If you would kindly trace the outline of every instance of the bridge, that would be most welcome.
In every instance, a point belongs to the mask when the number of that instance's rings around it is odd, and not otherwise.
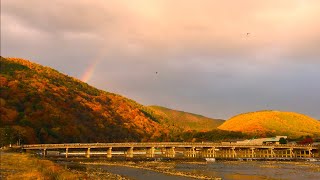
[[[174,158],[178,157],[191,158],[263,158],[320,158],[320,146],[306,145],[277,145],[273,144],[267,145],[243,144],[231,143],[211,143],[205,142],[199,143],[177,142],[151,142],[135,143],[79,143],[57,144],[40,144],[24,145],[20,147],[26,151],[40,151],[43,156],[49,155],[48,152],[56,152],[56,154],[65,156],[67,158],[70,156],[83,155],[88,158],[92,156],[103,155],[107,158],[111,158],[114,156],[123,156],[127,158],[140,157],[154,158],[159,157]]]

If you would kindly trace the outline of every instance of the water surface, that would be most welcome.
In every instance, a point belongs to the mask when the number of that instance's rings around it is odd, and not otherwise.
[[[268,161],[217,161],[212,163],[200,163],[176,162],[174,169],[176,171],[185,172],[202,176],[216,177],[228,180],[248,180],[252,179],[257,180],[271,179],[306,180],[320,180],[320,162],[290,162]],[[169,180],[189,180],[194,178],[179,176],[175,176],[150,170],[128,167],[117,165],[102,165],[82,164],[75,162],[59,162],[69,168],[84,171],[89,173],[94,171],[107,172],[120,175],[126,177],[137,180],[145,180],[149,179],[156,180],[160,180],[164,179]]]
[[[277,179],[300,180],[305,180],[303,179],[312,180],[320,180],[320,162],[288,162],[266,161],[250,161],[246,162],[232,161],[220,161],[212,163],[204,164],[200,164],[180,163],[175,166],[176,170],[183,171],[192,172],[198,174],[217,177],[228,180],[241,180],[254,179],[258,180],[267,179]]]

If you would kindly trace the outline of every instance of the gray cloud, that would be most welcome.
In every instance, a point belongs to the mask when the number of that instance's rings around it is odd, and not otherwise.
[[[1,0],[1,55],[26,58],[57,69],[65,73],[82,79],[84,74],[93,63],[98,63],[88,83],[100,88],[125,95],[144,104],[158,104],[215,117],[227,118],[238,113],[263,109],[277,109],[305,113],[319,119],[320,85],[316,83],[320,76],[320,34],[320,17],[319,12],[320,2],[316,0],[305,1],[291,0],[278,1],[274,0],[266,1],[249,0],[241,1],[217,1],[207,0],[203,1],[141,0],[134,1],[124,0],[117,1],[109,0],[92,2],[88,0],[55,0],[51,1],[31,0],[27,1],[17,0]]]

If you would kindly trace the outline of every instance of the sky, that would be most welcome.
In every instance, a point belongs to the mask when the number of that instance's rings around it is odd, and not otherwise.
[[[120,94],[145,105],[158,105],[180,110],[204,115],[209,117],[227,119],[240,113],[269,109],[274,110],[299,112],[320,120],[320,0],[314,0],[189,0],[52,0],[48,1],[38,0],[1,0],[1,57],[20,57],[58,70],[63,73],[80,79],[100,89]]]

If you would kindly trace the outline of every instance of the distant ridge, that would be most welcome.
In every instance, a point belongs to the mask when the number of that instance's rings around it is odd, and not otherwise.
[[[201,115],[170,109],[165,107],[157,106],[150,106],[148,107],[152,109],[155,111],[160,115],[166,117],[167,122],[165,123],[180,127],[185,131],[191,130],[202,131],[209,131],[215,129],[219,126],[225,121],[220,119],[215,119],[209,118]]]
[[[224,123],[220,126],[218,128],[222,130],[235,131],[239,131],[245,133],[258,135],[262,136],[273,135],[286,135],[292,138],[297,138],[297,137],[310,135],[311,136],[320,136],[320,122],[312,118],[305,115],[293,112],[284,112],[272,110],[262,111],[252,112],[240,114],[231,118]]]

